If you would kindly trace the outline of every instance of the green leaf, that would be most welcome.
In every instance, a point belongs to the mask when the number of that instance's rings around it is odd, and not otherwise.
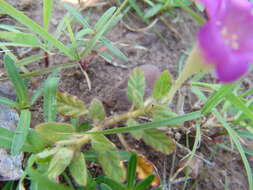
[[[85,28],[83,29],[78,32],[77,32],[75,36],[76,40],[81,40],[83,36],[90,35],[88,34],[92,34],[95,32],[91,29],[89,28]]]
[[[127,184],[127,188],[129,189],[133,189],[133,188],[135,184],[136,173],[137,161],[137,157],[136,153],[132,153],[132,154],[129,161],[128,166]]]
[[[30,127],[31,117],[31,112],[28,110],[21,110],[21,112],[20,119],[18,123],[18,127],[16,128],[14,137],[13,138],[11,150],[11,154],[14,155],[18,155],[21,151],[21,150],[25,143],[28,133]]]
[[[37,54],[35,55],[31,55],[33,56],[26,57],[22,59],[17,61],[16,63],[18,67],[24,66],[29,64],[30,63],[36,62],[36,61],[40,60],[46,56],[43,54]]]
[[[69,139],[69,138],[75,131],[74,127],[71,125],[70,124],[53,122],[49,122],[47,123],[43,123],[35,127],[35,131],[41,136],[47,140],[54,143],[55,142],[57,141]]]
[[[165,71],[165,73],[164,71],[156,81],[154,87],[152,95],[157,101],[159,101],[165,96],[168,94],[172,84],[172,78],[170,74],[168,73],[170,72]]]
[[[83,28],[90,28],[89,24],[88,23],[81,13],[76,9],[68,4],[63,2],[61,3],[64,8],[79,22],[85,27]]]
[[[118,58],[123,61],[127,62],[128,60],[128,58],[115,46],[107,39],[107,38],[103,37],[101,38],[101,42],[105,45],[108,50]]]
[[[14,131],[9,130],[3,127],[0,127],[0,147],[8,149],[12,149],[11,148],[13,137],[15,135]]]
[[[92,38],[88,41],[85,49],[81,52],[80,57],[82,58],[88,56],[97,43],[107,31],[112,25],[113,24],[114,24],[117,19],[117,15],[119,14],[121,9],[125,6],[126,2],[124,2],[114,13],[110,18],[100,29],[96,31],[96,33],[93,38]]]
[[[8,106],[12,108],[18,108],[18,103],[14,101],[7,98],[3,97],[0,96],[0,104]]]
[[[173,144],[173,139],[172,141],[171,137],[170,137],[165,134],[165,132],[155,129],[150,129],[148,130],[144,130],[143,139],[145,143],[151,146],[156,150],[166,154],[168,154],[172,153],[175,149],[176,148],[174,142]]]
[[[59,147],[55,147],[50,149],[45,149],[41,152],[36,155],[36,159],[39,163],[40,162],[46,161],[46,162],[50,161],[50,160],[54,154],[55,155],[59,150]]]
[[[223,118],[221,114],[216,110],[218,109],[213,108],[212,111],[213,114],[217,119],[224,127],[227,131],[232,140],[235,144],[241,156],[244,166],[246,170],[249,186],[250,188],[248,189],[253,189],[253,180],[252,171],[249,163],[244,151],[237,133],[234,130]],[[200,99],[205,103],[209,101],[201,91],[197,87],[193,87],[192,89],[193,91],[197,96]]]
[[[128,1],[130,6],[135,10],[139,17],[141,17],[146,23],[147,21],[148,20],[144,17],[144,13],[137,4],[136,1],[137,0],[130,0]]]
[[[223,85],[222,85],[220,89],[212,94],[212,95],[205,104],[203,108],[202,109],[202,113],[204,114],[208,114],[218,103],[219,105],[219,103],[227,94],[231,93],[232,90],[235,86],[235,84],[225,84]]]
[[[109,129],[101,131],[87,132],[84,133],[86,134],[111,134],[122,133],[126,133],[132,131],[155,128],[165,126],[169,127],[170,126],[172,127],[181,123],[188,121],[194,120],[199,118],[203,116],[199,111],[190,113],[180,116],[170,118],[166,120],[158,121],[154,122],[150,122],[134,126],[117,128],[113,129]]]
[[[44,29],[47,31],[49,29],[49,25],[51,17],[53,11],[52,7],[53,9],[53,4],[54,0],[43,0],[43,15]]]
[[[135,190],[146,190],[151,184],[155,177],[153,174],[147,177],[147,178],[142,181],[138,183],[134,189]]]
[[[33,105],[43,94],[45,90],[44,89],[46,84],[47,86],[48,81],[52,79],[51,78],[55,77],[59,74],[59,70],[61,69],[57,70],[56,70],[51,73],[43,83],[41,88],[37,88],[33,94],[31,100],[31,105]]]
[[[155,16],[163,7],[163,5],[158,3],[156,4],[152,7],[149,9],[148,10],[145,14],[144,16],[145,18],[149,18]]]
[[[94,150],[89,150],[91,151],[84,152],[85,158],[88,161],[94,162],[98,162],[97,157],[97,152]],[[131,153],[127,151],[123,150],[116,150],[117,153],[122,161],[126,161],[130,159]]]
[[[15,134],[15,132],[11,130],[5,129],[7,128],[0,127],[0,147],[6,148],[7,149],[11,149],[13,138]],[[27,152],[34,152],[34,148],[28,143],[26,141],[21,150]]]
[[[245,167],[248,179],[249,186],[250,188],[248,189],[253,189],[253,181],[252,170],[250,166],[249,162],[245,154],[245,152],[239,138],[238,137],[237,133],[235,132],[233,128],[231,128],[229,124],[225,121],[220,113],[216,110],[213,112],[215,116],[222,125],[224,126],[228,133],[231,138],[235,144],[241,156],[244,166]]]
[[[56,107],[57,109],[56,97],[57,87],[58,89],[59,78],[55,77],[46,80],[46,81],[44,85],[44,99],[43,106],[44,118],[45,122],[55,121],[56,119]]]
[[[188,0],[174,0],[172,1],[168,1],[170,2],[166,5],[173,7],[186,6],[188,6],[192,4],[192,2]]]
[[[4,61],[5,69],[6,69],[10,80],[11,80],[14,87],[15,88],[19,103],[20,106],[24,107],[28,106],[29,102],[28,93],[28,91],[22,78],[21,78],[19,73],[15,65],[13,60],[7,55],[4,56]]]
[[[20,32],[0,32],[0,38],[3,39],[19,44],[24,44],[26,46],[41,47],[42,45],[42,44],[38,39],[37,37],[32,34]]]
[[[9,190],[13,189],[14,183],[14,181],[10,181],[12,182],[6,182],[2,188],[2,190]]]
[[[25,28],[23,28],[11,25],[1,24],[0,25],[0,29],[2,29],[12,32],[21,32],[19,31]]]
[[[100,190],[112,190],[108,185],[104,184],[100,184],[99,188],[100,186]]]
[[[39,25],[31,19],[28,17],[22,12],[16,9],[4,0],[0,0],[0,8],[2,9],[9,15],[18,21],[22,24],[29,28],[31,31],[35,32],[41,36],[44,40],[46,40],[51,43],[55,46],[61,51],[63,52],[68,56],[72,58],[75,58],[76,56],[74,52],[73,52],[66,46],[61,42],[59,41],[52,35],[46,31]]]
[[[50,179],[54,179],[56,178],[63,173],[66,168],[68,167],[72,160],[74,155],[74,151],[68,148],[60,148],[56,154],[53,157],[49,165],[48,172],[48,176]]]
[[[89,115],[92,119],[96,121],[100,121],[105,119],[105,112],[104,107],[100,100],[96,99],[93,99],[89,107]]]
[[[177,114],[171,111],[169,107],[164,105],[154,105],[155,107],[154,106],[154,111],[152,112],[152,116],[154,120],[154,121],[158,121],[165,120],[169,118],[172,118],[177,116]],[[181,123],[177,124],[179,125],[183,124]]]
[[[137,68],[131,73],[128,83],[128,90],[127,94],[130,101],[132,101],[133,105],[137,107],[142,107],[143,105],[143,101],[145,90],[146,85],[145,83],[145,79],[144,72],[141,70]]]
[[[39,135],[38,135],[34,129],[30,129],[27,137],[27,143],[32,146],[34,150],[32,151],[35,153],[41,152],[42,151],[51,144],[43,138]]]
[[[93,136],[92,137],[92,145],[93,149],[97,151],[98,155],[98,159],[106,176],[107,176],[117,181],[123,181],[125,178],[125,170],[123,164],[120,159],[119,155],[118,155],[114,144],[105,137],[106,136],[100,135],[95,135]]]
[[[70,173],[76,182],[81,185],[86,186],[88,177],[86,162],[84,156],[84,154],[80,152],[77,152],[74,157],[70,165],[69,164],[69,169]]]
[[[116,7],[112,7],[107,10],[106,11],[100,18],[95,25],[95,29],[96,31],[100,31],[108,21],[115,11],[116,9]]]
[[[248,117],[252,122],[253,120],[253,114],[252,110],[249,109],[240,98],[231,93],[232,94],[230,94],[227,96],[226,97],[227,101],[228,100],[241,111],[242,111],[244,115]]]
[[[142,130],[135,130],[137,131],[132,131],[130,132],[133,137],[138,140],[139,140],[143,137],[144,131]],[[128,127],[135,126],[139,125],[140,124],[136,121],[132,119],[130,119],[127,121],[127,125]]]
[[[45,176],[44,176],[39,172],[31,168],[29,168],[28,171],[29,176],[31,177],[32,181],[35,181],[39,183],[38,186],[39,186],[46,190],[46,189],[55,190],[71,190],[70,188],[65,186],[61,184],[59,184],[54,181],[49,179]]]
[[[61,114],[65,116],[69,116],[72,117],[77,118],[88,113],[88,111],[85,105],[81,100],[74,96],[64,93],[57,92],[57,111]]]
[[[128,190],[126,187],[114,180],[108,177],[102,176],[97,178],[96,177],[96,182],[99,183],[104,183],[106,184],[114,190]]]

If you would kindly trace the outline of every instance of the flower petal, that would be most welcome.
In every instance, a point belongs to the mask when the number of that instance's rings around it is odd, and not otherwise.
[[[229,55],[230,51],[229,49],[230,49],[224,42],[223,38],[221,37],[219,29],[218,29],[212,21],[209,21],[208,23],[201,28],[200,29],[198,34],[198,38],[199,46],[203,53],[205,58],[209,64],[214,64],[216,65],[223,61],[224,55]]]
[[[231,58],[225,62],[221,64],[217,65],[216,70],[218,77],[218,79],[222,82],[226,82],[224,83],[231,82],[232,82],[236,80],[246,73],[247,72],[249,68],[249,64],[246,62],[241,61],[236,58]],[[230,59],[235,59],[233,60]]]
[[[220,1],[225,1],[223,0],[198,0],[199,2],[203,4],[207,13],[209,17],[210,18],[211,18],[217,14],[218,9],[219,5],[222,2]]]

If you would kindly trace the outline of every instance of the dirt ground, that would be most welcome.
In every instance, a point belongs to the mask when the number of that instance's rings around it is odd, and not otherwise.
[[[67,92],[78,97],[88,104],[95,96],[106,102],[112,95],[113,90],[128,74],[135,67],[146,64],[152,64],[157,66],[162,71],[169,70],[175,78],[178,72],[178,64],[182,56],[186,56],[188,50],[194,42],[196,32],[198,25],[189,15],[181,10],[175,10],[168,16],[163,16],[170,26],[168,27],[162,21],[158,21],[155,25],[156,32],[152,29],[138,30],[147,26],[137,17],[130,14],[130,20],[125,19],[116,27],[107,34],[107,37],[128,56],[129,60],[127,64],[115,59],[115,63],[121,66],[116,66],[107,62],[101,58],[97,58],[93,59],[88,68],[88,72],[91,82],[92,87],[90,91],[84,76],[78,68],[66,69],[61,72],[60,90]],[[231,190],[248,190],[247,179],[239,154],[217,148],[217,144],[208,142],[203,138],[201,146],[198,150],[210,164],[205,163],[199,168],[198,175],[195,179],[191,179],[185,189],[208,190],[222,190],[227,188]],[[138,149],[154,163],[158,169],[158,173],[168,181],[168,177],[170,173],[174,173],[179,167],[179,161],[186,154],[182,147],[177,147],[177,151],[171,155],[164,155],[153,150],[142,142],[136,142],[126,136],[132,147]],[[7,0],[13,3],[17,7],[23,10],[38,23],[42,24],[42,1],[38,0]],[[181,107],[175,103],[174,108],[180,114],[194,109],[193,105],[196,98],[185,89],[182,93],[185,98],[185,104]],[[89,23],[94,24],[95,22],[108,6],[104,6],[85,10],[83,14],[89,18]],[[59,4],[54,6],[54,11],[52,23],[50,30],[53,31],[60,19],[62,18],[66,11]],[[50,57],[50,65],[55,65],[68,63],[68,59],[61,56]],[[41,109],[38,104],[35,108],[33,126],[42,122]],[[183,189],[184,181],[164,188],[172,190]],[[37,87],[38,83],[46,76],[41,76],[36,78],[31,86],[31,90]],[[183,137],[185,136],[185,131],[171,130],[170,135],[176,133]],[[32,70],[40,67],[44,64],[34,63],[28,68]],[[113,112],[122,111],[120,107],[108,109],[108,115]],[[38,53],[38,50],[33,50],[22,56],[24,56]],[[111,136],[112,140],[120,147],[117,137]],[[136,28],[136,31],[130,31],[126,24],[132,28]],[[157,32],[161,34],[164,39],[162,39],[155,33]],[[67,38],[62,38],[62,41],[67,41]],[[184,145],[184,140],[178,142]],[[1,22],[7,22],[3,18]],[[76,28],[78,31],[78,23]],[[180,177],[184,177],[181,173]],[[173,163],[173,156],[175,160]]]

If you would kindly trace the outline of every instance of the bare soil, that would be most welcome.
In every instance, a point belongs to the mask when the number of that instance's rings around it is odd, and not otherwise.
[[[91,82],[92,87],[90,91],[83,73],[77,68],[66,69],[61,72],[60,90],[76,96],[88,104],[95,96],[105,102],[110,98],[115,87],[128,76],[129,72],[134,68],[141,65],[148,64],[156,65],[162,71],[169,70],[176,79],[178,71],[178,64],[182,56],[186,56],[187,51],[193,45],[198,25],[189,15],[181,10],[175,10],[168,16],[163,16],[169,25],[169,27],[159,20],[155,25],[156,32],[152,29],[144,29],[140,31],[139,29],[146,27],[140,19],[133,14],[129,14],[131,20],[125,19],[116,27],[107,34],[107,37],[128,56],[129,60],[126,64],[115,59],[115,63],[125,67],[118,66],[108,63],[101,58],[96,57],[89,63],[88,72]],[[206,141],[203,137],[201,146],[197,151],[203,155],[203,158],[214,164],[213,166],[203,163],[197,172],[197,176],[191,179],[185,189],[208,190],[219,190],[226,189],[226,184],[229,190],[248,190],[247,179],[243,165],[238,154],[233,152],[219,149],[215,143]],[[164,155],[154,150],[140,141],[136,142],[127,135],[125,136],[132,148],[136,148],[155,164],[161,177],[165,176],[167,185],[169,175],[175,173],[179,167],[179,160],[188,153],[178,146],[176,152],[171,155]],[[31,17],[38,23],[42,24],[42,1],[38,0],[18,0],[20,1],[9,0],[8,2],[14,3],[16,7],[23,10],[27,15]],[[180,114],[191,111],[194,107],[196,99],[186,88],[180,93],[185,99],[185,105],[180,105],[175,101],[174,109]],[[108,6],[89,8],[82,12],[88,19],[90,23],[94,24]],[[52,24],[50,30],[53,31],[63,16],[66,12],[58,3],[54,8]],[[33,126],[43,121],[41,111],[41,104],[34,107],[34,115]],[[61,56],[50,56],[50,65],[64,64],[69,62],[68,58]],[[181,136],[179,143],[183,146],[185,145],[184,138],[188,130],[178,130],[167,131],[171,136]],[[32,80],[31,91],[39,85],[41,81],[46,76],[40,76]],[[176,190],[183,189],[183,182],[171,185],[170,189]],[[42,63],[33,63],[29,68],[30,70],[37,69],[45,65]],[[116,108],[109,107],[108,111],[108,115],[114,112],[122,111],[120,107]],[[116,136],[109,136],[120,148],[121,146]],[[38,50],[32,50],[22,56],[24,56],[38,53]],[[130,31],[126,24],[132,28],[136,28],[136,31]],[[1,22],[12,22],[3,17]],[[194,130],[188,135],[194,138]],[[156,33],[160,33],[164,39],[161,39]],[[23,52],[25,49],[20,48],[17,52]],[[62,38],[62,41],[67,41],[67,38]],[[97,171],[94,171],[93,175],[97,175]],[[178,176],[183,177],[183,172]],[[76,31],[80,27],[77,24]],[[215,80],[210,76],[210,80]],[[174,156],[175,162],[172,161]]]

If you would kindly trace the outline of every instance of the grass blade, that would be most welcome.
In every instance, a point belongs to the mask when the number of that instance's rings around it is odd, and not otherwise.
[[[253,112],[244,104],[242,100],[233,94],[232,93],[230,94],[227,96],[226,95],[226,99],[230,101],[230,103],[231,103],[235,106],[241,111],[251,120],[253,121]]]
[[[235,144],[241,156],[247,174],[249,186],[250,188],[248,189],[253,189],[253,178],[251,169],[244,150],[242,146],[238,137],[238,135],[223,118],[221,114],[217,111],[218,110],[214,108],[213,107],[212,112],[217,119],[224,127],[227,131],[229,135]],[[203,102],[207,102],[208,101],[204,94],[200,91],[198,87],[192,87],[193,92],[197,95],[197,97],[203,101]]]
[[[12,32],[20,32],[20,29],[24,29],[16,26],[9,25],[1,24],[0,25],[0,29],[6,30]]]
[[[127,183],[127,188],[130,189],[134,187],[135,183],[136,173],[137,161],[137,157],[136,153],[132,153],[132,157],[131,155],[128,165]]]
[[[105,45],[108,50],[121,60],[126,62],[128,61],[128,57],[125,56],[127,55],[125,55],[116,47],[106,38],[102,37],[101,40],[101,42]]]
[[[43,0],[43,16],[44,28],[47,32],[49,28],[49,25],[52,13],[53,4],[54,0]]]
[[[0,38],[3,39],[10,41],[14,43],[20,44],[24,44],[26,46],[41,47],[42,45],[42,44],[36,36],[32,34],[20,32],[0,32]]]
[[[55,77],[53,77],[46,81],[44,87],[44,103],[43,107],[44,117],[45,122],[55,121],[56,119],[56,113],[57,105],[56,94],[58,86],[59,80],[59,78]]]
[[[227,94],[231,92],[231,91],[235,86],[235,84],[226,84],[222,85],[220,89],[212,94],[212,95],[207,101],[202,109],[202,113],[204,114],[208,114],[218,103],[219,105],[219,103]]]
[[[56,77],[59,73],[59,71],[57,70],[53,72],[47,77],[49,78],[45,79],[47,80],[43,82],[42,87],[36,89],[36,90],[33,94],[31,100],[31,105],[32,105],[42,96],[44,91],[44,87],[47,81],[54,77]]]
[[[25,143],[25,141],[29,131],[31,118],[31,112],[28,110],[22,110],[21,112],[20,119],[18,123],[18,127],[16,129],[15,134],[13,138],[11,149],[11,154],[14,155],[18,155],[20,152],[22,148]]]
[[[200,111],[196,111],[198,112],[194,112],[180,116],[175,117],[165,120],[155,122],[151,122],[138,125],[134,126],[126,127],[112,129],[102,130],[104,131],[88,132],[84,134],[111,134],[122,133],[126,133],[131,131],[147,129],[156,128],[162,126],[174,126],[180,123],[180,124],[184,122],[197,119],[203,116]]]
[[[12,108],[18,108],[18,103],[14,101],[7,98],[3,97],[0,96],[0,104],[2,104],[8,106]]]
[[[116,9],[116,7],[112,7],[108,9],[100,18],[95,25],[95,29],[96,31],[100,31],[110,18],[112,16]]]
[[[20,75],[15,65],[13,60],[7,55],[5,55],[4,58],[4,62],[5,68],[7,71],[9,78],[12,82],[16,91],[17,97],[18,97],[18,101],[20,106],[26,106],[29,104],[29,100],[27,87],[26,87],[24,82],[20,76]]]
[[[99,183],[104,183],[106,184],[114,190],[127,190],[127,188],[121,184],[114,180],[110,178],[103,176],[96,178],[96,182]]]
[[[37,55],[33,55],[17,61],[16,63],[18,67],[19,66],[20,68],[20,66],[24,66],[28,64],[39,60],[45,57],[45,55],[41,54],[35,54]]]
[[[138,183],[134,189],[135,190],[145,190],[150,186],[152,182],[155,178],[155,177],[153,174],[149,176],[142,181]]]
[[[5,128],[0,126],[0,147],[8,149],[11,149],[12,145],[13,138],[15,134],[15,131],[9,130]],[[25,142],[21,150],[21,151],[28,152],[35,152],[35,150],[33,146],[30,146],[32,145],[28,142]],[[29,132],[31,132],[30,130]]]
[[[85,27],[83,28],[90,28],[90,27],[87,21],[78,10],[71,6],[66,3],[63,2],[61,3],[64,8],[79,22]]]
[[[12,17],[27,27],[32,31],[36,32],[38,34],[43,38],[54,45],[55,46],[61,51],[71,58],[75,58],[75,53],[73,52],[66,46],[49,33],[46,31],[39,25],[20,11],[16,9],[4,0],[0,0],[0,8],[2,9]]]

